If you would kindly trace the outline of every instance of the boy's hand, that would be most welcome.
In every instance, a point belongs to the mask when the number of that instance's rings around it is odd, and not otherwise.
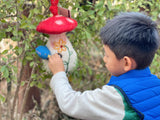
[[[55,55],[49,56],[49,63],[48,64],[50,69],[53,74],[55,74],[62,71],[65,71],[64,65],[62,60],[60,56],[57,54],[53,54]]]

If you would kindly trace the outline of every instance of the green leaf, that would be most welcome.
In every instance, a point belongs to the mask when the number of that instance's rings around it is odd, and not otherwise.
[[[28,50],[29,49],[29,45],[26,41],[25,48],[23,49]],[[28,39],[27,41],[29,41]]]
[[[103,16],[104,11],[102,10],[100,10],[97,14],[101,16],[102,14]]]
[[[14,41],[20,41],[20,38],[18,38],[15,36],[14,35],[11,39]]]
[[[4,31],[2,29],[0,32],[0,42],[4,37],[5,39],[6,35]]]
[[[7,62],[8,59],[4,57],[2,57],[2,60],[5,62]]]
[[[35,62],[31,62],[30,65],[30,67],[33,67],[34,63]]]
[[[3,55],[8,53],[8,50],[4,50],[1,54]]]
[[[6,20],[2,19],[1,21],[2,23],[6,23]]]
[[[107,0],[107,5],[109,10],[111,10],[112,6],[112,4],[110,0]]]
[[[9,45],[9,48],[12,49],[13,47],[13,45]]]
[[[9,74],[9,72],[8,67],[4,65],[4,66],[1,67],[0,72],[2,72],[2,77],[7,78],[8,78]]]
[[[7,83],[11,82],[11,80],[8,76],[8,78],[5,79],[7,79]]]
[[[2,101],[4,103],[6,99],[4,96],[0,95],[0,101]]]
[[[13,31],[13,35],[16,36],[18,35],[17,31],[18,32],[16,29]]]
[[[37,74],[33,74],[32,73],[31,78],[35,80],[37,78]]]
[[[26,82],[24,81],[22,81],[21,84],[21,86],[24,86]]]
[[[8,27],[8,29],[6,29],[6,32],[8,32],[12,31],[12,27]]]
[[[33,57],[31,56],[27,56],[26,59],[27,60],[31,61],[32,59],[33,61]]]
[[[30,83],[30,87],[32,87],[36,85],[36,81],[33,81]]]
[[[18,53],[21,54],[22,54],[23,50],[23,48],[22,47],[18,47]]]
[[[39,81],[37,87],[39,88],[43,88],[42,82],[41,84]]]
[[[91,38],[91,34],[87,31],[85,31],[87,38],[90,39]]]
[[[35,27],[32,23],[30,26],[29,24],[29,29],[36,29],[36,25]]]

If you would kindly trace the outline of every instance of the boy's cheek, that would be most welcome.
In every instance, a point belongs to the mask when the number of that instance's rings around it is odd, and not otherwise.
[[[105,56],[104,55],[103,60],[106,64],[107,62],[107,60]]]

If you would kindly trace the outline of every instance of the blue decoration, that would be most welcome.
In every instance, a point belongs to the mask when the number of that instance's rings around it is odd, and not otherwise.
[[[51,54],[49,50],[46,46],[39,46],[36,48],[36,52],[40,58],[48,60],[48,55],[52,55]]]

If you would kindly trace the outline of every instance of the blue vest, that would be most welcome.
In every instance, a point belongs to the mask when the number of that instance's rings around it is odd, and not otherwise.
[[[141,70],[132,70],[124,74],[117,77],[116,76],[112,76],[108,85],[111,85],[119,89],[122,94],[124,95],[125,99],[132,108],[137,112],[141,119],[142,120],[160,120],[160,79],[159,79],[154,75],[150,73],[150,69],[148,68]]]

